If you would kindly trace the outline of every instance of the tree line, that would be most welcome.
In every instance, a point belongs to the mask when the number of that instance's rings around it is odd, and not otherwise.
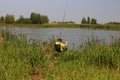
[[[15,23],[20,24],[42,24],[50,22],[49,21],[49,20],[48,16],[44,15],[42,15],[39,13],[31,12],[33,13],[31,13],[29,18],[26,18],[21,15],[20,16],[16,21],[15,18],[13,14],[8,14],[5,16],[0,16],[0,23],[13,24]],[[87,18],[85,17],[82,18],[81,23],[82,24],[98,24],[97,21],[98,20],[94,18],[90,18],[89,15]],[[110,23],[106,23],[109,24],[120,24],[120,22],[108,22]],[[57,22],[60,23],[76,23],[74,21],[70,21],[68,22]]]
[[[81,24],[97,24],[97,19],[93,18],[90,18],[88,15],[87,20],[84,16],[83,19],[82,17]]]
[[[45,15],[41,15],[38,13],[32,12],[29,18],[26,18],[21,15],[20,16],[16,21],[15,18],[13,14],[8,14],[5,16],[1,16],[0,19],[0,23],[12,24],[16,23],[21,24],[42,24],[50,22],[49,21],[48,17]]]

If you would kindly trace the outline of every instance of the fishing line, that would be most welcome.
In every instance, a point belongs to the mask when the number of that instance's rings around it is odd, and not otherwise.
[[[65,19],[66,15],[66,13],[68,5],[68,0],[66,0],[64,10],[63,14],[63,18],[62,23],[64,24]],[[62,32],[63,28],[61,28],[59,34],[59,38],[62,38]]]
[[[63,24],[65,19],[65,18],[68,5],[68,0],[66,0],[64,12],[63,17]]]
[[[66,15],[66,13],[68,5],[68,0],[66,0],[65,7],[63,14],[63,18],[62,23],[64,24],[65,19]],[[60,38],[62,36],[62,32],[60,30]],[[63,30],[63,28],[60,29]]]

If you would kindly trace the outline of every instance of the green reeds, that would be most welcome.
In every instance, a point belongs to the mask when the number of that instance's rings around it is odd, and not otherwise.
[[[0,45],[0,80],[24,80],[30,76],[31,75],[35,73],[36,73],[36,69],[34,68],[39,67],[40,69],[47,65],[47,63],[49,59],[50,57],[51,59],[51,55],[47,56],[43,50],[43,47],[42,47],[40,42],[33,40],[32,40],[30,44],[29,41],[24,37],[26,36],[19,34],[21,35],[17,35],[13,34],[9,31],[1,30],[0,33],[1,33],[3,38],[3,41]]]
[[[3,38],[2,44],[1,42],[0,45],[0,80],[29,80],[31,75],[35,75],[35,74],[39,75],[40,79],[47,80],[119,80],[120,78],[120,42],[118,38],[113,44],[111,41],[111,44],[107,45],[101,42],[97,39],[96,38],[88,39],[88,43],[83,43],[83,45],[81,45],[82,49],[78,50],[69,50],[65,52],[63,52],[56,58],[58,59],[54,59],[54,40],[49,42],[42,42],[34,40],[28,41],[25,37],[24,35],[16,35],[11,33],[11,32],[2,30],[4,31],[0,31],[1,35]]]
[[[62,80],[113,80],[120,79],[120,47],[119,40],[115,40],[117,41],[113,44],[111,41],[111,44],[104,44],[104,42],[102,42],[95,38],[93,38],[90,40],[89,38],[88,42],[84,43],[82,47],[83,47],[82,50],[70,50],[64,53],[61,53],[60,57],[59,58],[57,63],[55,63],[55,67],[54,67],[46,72],[43,76],[43,79]]]

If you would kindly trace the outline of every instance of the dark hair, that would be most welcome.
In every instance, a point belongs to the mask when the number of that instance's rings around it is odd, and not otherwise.
[[[62,43],[62,39],[60,38],[58,38],[57,41],[61,41]]]

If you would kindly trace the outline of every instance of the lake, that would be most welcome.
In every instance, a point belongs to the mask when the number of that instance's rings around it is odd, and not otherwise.
[[[116,38],[114,37],[119,35],[120,38],[120,31],[103,30],[92,30],[88,29],[74,28],[23,28],[15,27],[13,28],[0,28],[3,29],[7,29],[11,31],[12,33],[17,34],[25,34],[28,40],[31,39],[33,39],[43,41],[50,41],[50,39],[54,38],[56,40],[58,38],[62,38],[64,42],[65,41],[68,41],[69,45],[68,48],[71,49],[78,48],[78,46],[80,46],[83,42],[88,41],[88,37],[89,39],[93,37],[98,39],[104,42],[105,43],[110,43],[113,39],[110,37]]]

